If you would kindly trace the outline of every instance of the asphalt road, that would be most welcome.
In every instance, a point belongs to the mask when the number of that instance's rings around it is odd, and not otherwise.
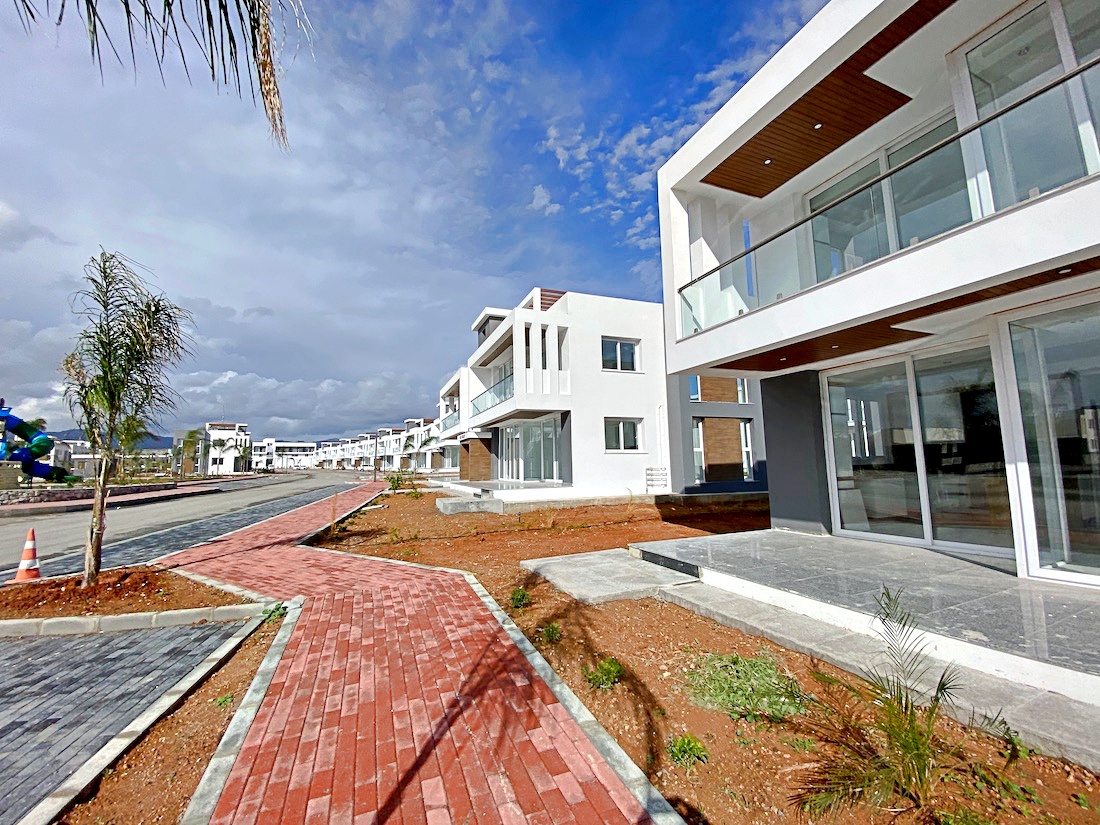
[[[231,483],[232,488],[222,492],[162,502],[107,510],[105,545],[218,515],[232,512],[254,505],[336,484],[355,481],[356,475],[346,472],[313,470],[307,472],[262,479],[260,484],[244,481]],[[28,530],[34,527],[39,559],[44,560],[83,548],[90,517],[90,509],[68,513],[0,519],[0,570],[15,566],[20,558]]]

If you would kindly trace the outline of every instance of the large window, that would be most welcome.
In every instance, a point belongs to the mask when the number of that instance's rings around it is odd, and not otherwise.
[[[640,450],[639,433],[640,421],[636,419],[617,419],[609,418],[604,420],[605,442],[605,448],[610,451],[635,451]]]
[[[638,371],[637,355],[638,342],[630,340],[605,337],[602,340],[602,365],[604,370],[633,371]]]
[[[1011,323],[1009,328],[1021,407],[1040,562],[1041,566],[1100,574],[1100,348],[1100,305],[1095,304]]]

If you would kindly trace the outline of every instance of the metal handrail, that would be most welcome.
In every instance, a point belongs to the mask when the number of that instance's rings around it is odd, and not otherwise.
[[[878,184],[948,145],[957,141],[1028,102],[1057,87],[1068,82],[1077,76],[1100,64],[1100,56],[1069,71],[1022,98],[937,142],[911,158],[877,176],[859,188],[830,203],[825,207],[774,233],[735,256],[679,287],[676,292],[680,293],[729,265],[744,258],[784,235],[811,221],[822,212],[865,192]]]

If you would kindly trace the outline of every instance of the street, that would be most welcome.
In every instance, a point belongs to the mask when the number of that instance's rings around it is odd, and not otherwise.
[[[227,491],[163,502],[130,506],[107,511],[105,545],[143,535],[331,485],[355,481],[356,474],[336,471],[312,470],[256,480],[227,481]],[[28,529],[35,528],[39,561],[80,550],[83,546],[91,515],[90,509],[67,513],[0,519],[0,570],[15,566],[20,558]],[[43,574],[52,575],[47,568]]]

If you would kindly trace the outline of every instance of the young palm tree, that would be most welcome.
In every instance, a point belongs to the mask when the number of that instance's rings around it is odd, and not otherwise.
[[[274,137],[284,147],[287,142],[278,79],[277,45],[272,26],[272,3],[268,0],[194,0],[193,11],[189,13],[184,4],[170,0],[119,0],[112,2],[97,0],[76,0],[74,13],[81,17],[89,39],[93,60],[100,63],[104,41],[117,60],[122,60],[108,29],[105,16],[120,15],[125,26],[131,61],[136,64],[135,35],[143,35],[151,46],[158,68],[162,68],[170,52],[177,52],[186,71],[188,67],[183,47],[185,41],[192,41],[197,47],[212,81],[218,86],[235,87],[239,95],[242,91],[240,64],[243,56],[248,84],[254,98],[256,90],[254,80],[258,80],[259,92]],[[47,1],[45,14],[41,12],[34,0],[14,0],[17,15],[27,31],[42,19],[52,18],[59,25],[70,5],[59,2],[55,18]],[[309,22],[298,0],[277,0],[275,8],[281,18],[289,11],[298,29],[309,35]]]
[[[95,583],[100,568],[108,485],[116,470],[118,456],[127,437],[139,428],[149,428],[159,417],[175,408],[177,396],[170,386],[165,373],[189,355],[190,338],[184,327],[191,322],[191,314],[159,294],[154,294],[142,278],[134,272],[125,256],[103,251],[85,266],[85,288],[74,294],[74,310],[86,323],[78,336],[75,349],[63,361],[65,396],[73,416],[89,440],[93,454],[101,458],[96,473],[92,514],[85,549],[84,587]]]

